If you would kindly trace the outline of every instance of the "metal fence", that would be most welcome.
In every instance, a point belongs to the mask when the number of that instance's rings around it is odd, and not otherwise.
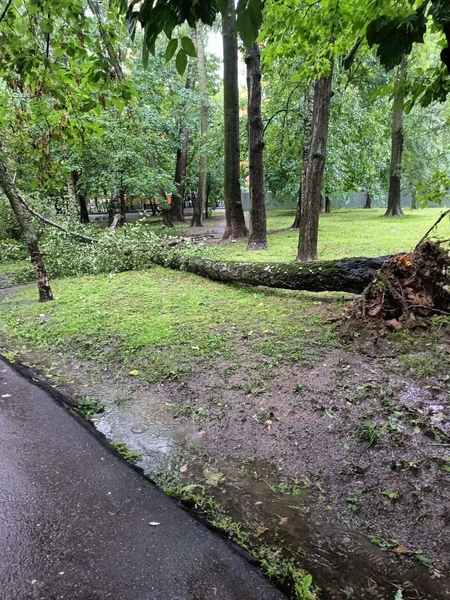
[[[357,193],[351,193],[344,195],[340,195],[337,197],[330,196],[332,208],[363,208],[366,202],[366,192],[359,192]],[[266,192],[266,210],[290,210],[296,208],[297,198],[280,197],[274,198],[271,192]],[[372,208],[387,207],[387,199],[388,195],[387,192],[381,196],[376,196],[372,197]],[[241,198],[244,210],[249,210],[250,206],[250,199],[248,190],[241,190]],[[411,197],[406,191],[402,191],[401,196],[401,206],[408,209],[411,205]],[[442,201],[442,206],[450,206],[450,198]],[[439,205],[429,202],[428,207],[436,207]]]

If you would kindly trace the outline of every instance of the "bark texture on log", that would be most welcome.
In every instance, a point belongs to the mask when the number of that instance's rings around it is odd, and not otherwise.
[[[261,285],[266,287],[320,292],[325,291],[339,291],[357,293],[361,293],[371,282],[380,268],[388,257],[366,258],[348,258],[332,261],[322,261],[303,263],[272,263],[232,262],[218,261],[188,256],[179,251],[169,251],[162,249],[152,255],[152,262],[171,269],[185,271],[200,275],[216,281],[241,283],[253,286]]]
[[[248,250],[260,250],[268,248],[267,237],[265,198],[264,163],[264,131],[261,110],[261,76],[260,55],[259,46],[255,44],[247,48],[245,60],[247,67],[248,111],[248,135],[249,157],[250,193],[250,232],[248,246]]]

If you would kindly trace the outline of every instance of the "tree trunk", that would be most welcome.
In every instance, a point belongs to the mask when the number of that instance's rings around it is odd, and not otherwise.
[[[331,213],[331,201],[328,195],[325,195],[325,213]]]
[[[188,135],[188,129],[186,125],[182,124],[179,129],[179,146],[177,150],[175,176],[175,182],[176,186],[175,191],[172,196],[172,208],[174,221],[184,221],[183,208],[183,204],[185,193],[185,185],[187,165]],[[185,86],[185,90],[191,90],[192,88],[191,78],[187,75]]]
[[[90,219],[87,204],[87,200],[85,195],[79,192],[78,195],[80,210],[80,222],[83,223],[89,223]]]
[[[185,191],[185,184],[187,160],[188,131],[186,127],[182,126],[179,130],[179,142],[180,146],[177,150],[175,176],[175,190],[172,196],[172,208],[175,221],[184,221],[183,206],[183,202]]]
[[[442,49],[440,56],[441,59],[450,74],[450,20],[442,24],[444,34],[447,42],[447,46]],[[432,4],[438,5],[439,0],[432,0]]]
[[[392,138],[389,187],[388,200],[388,204],[385,216],[389,217],[396,216],[403,216],[401,205],[401,174],[403,147],[404,93],[404,87],[407,63],[406,55],[404,56],[398,71],[396,83],[396,93],[394,103],[392,118]]]
[[[416,197],[417,193],[416,189],[413,189],[411,192],[411,210],[416,210],[419,208]]]
[[[211,174],[207,173],[206,188],[205,209],[205,210],[204,214],[205,218],[209,218],[210,216],[209,197],[210,199],[211,186],[210,175]]]
[[[36,278],[39,294],[39,301],[42,302],[52,300],[53,296],[44,263],[40,252],[36,235],[30,225],[22,207],[20,195],[17,189],[4,161],[0,159],[0,186],[8,199],[12,209],[18,222],[28,247],[31,262],[35,271]]]
[[[81,193],[78,186],[78,181],[81,174],[76,170],[72,170],[70,179],[68,181],[68,191],[70,196],[74,197],[79,207],[80,213],[80,223],[89,223],[90,221],[89,214],[87,206],[86,197],[83,193]]]
[[[201,120],[200,160],[199,163],[199,179],[197,199],[194,209],[191,226],[203,227],[202,216],[203,218],[203,207],[205,202],[206,192],[207,166],[207,135],[209,123],[207,89],[207,81],[206,64],[204,51],[203,28],[202,22],[198,21],[196,25],[196,35],[197,59],[199,82],[199,87],[201,99],[201,110],[200,114]]]
[[[89,214],[87,206],[87,200],[85,194],[79,190],[77,185],[75,185],[75,190],[80,210],[80,223],[89,223],[90,221]]]
[[[258,45],[254,44],[246,49],[246,55],[245,60],[247,67],[248,109],[248,136],[249,158],[250,194],[250,232],[247,250],[260,250],[268,248],[267,237],[267,224],[265,202],[264,159],[264,133],[261,109],[261,78],[260,53]]]
[[[119,224],[121,227],[125,225],[126,221],[126,206],[125,195],[125,191],[121,189],[120,192],[120,219]]]
[[[168,228],[173,228],[174,226],[173,218],[173,214],[171,209],[168,209],[162,208],[161,211],[162,216],[164,225]]]
[[[169,228],[173,228],[174,226],[172,206],[167,204],[167,206],[161,205],[161,211],[164,225]],[[148,149],[147,155],[149,167],[153,169],[157,169],[157,164],[156,159],[152,152]],[[161,186],[159,189],[159,193],[164,202],[166,198],[166,192]],[[154,216],[156,213],[156,205],[157,204],[153,203],[152,209]]]
[[[235,17],[235,5],[234,0],[227,0],[226,10],[222,17],[222,29],[224,64],[224,77],[223,81],[224,91],[224,193],[226,226],[223,239],[247,237],[248,232],[245,222],[241,199],[240,176],[239,111],[238,66],[237,39]]]
[[[371,205],[372,199],[368,191],[366,191],[366,202],[363,208],[366,209],[371,209]]]
[[[324,291],[342,291],[356,293],[360,293],[370,284],[378,270],[388,257],[366,258],[348,258],[332,261],[323,261],[311,263],[281,263],[227,262],[217,261],[186,255],[179,251],[164,250],[154,254],[151,259],[155,263],[173,269],[191,272],[220,282],[235,282],[255,286],[261,285],[269,287],[295,290]]]
[[[302,165],[301,180],[299,188],[297,207],[294,222],[291,228],[298,229],[300,225],[302,191],[306,181],[306,177],[309,155],[311,147],[312,135],[313,108],[314,94],[314,86],[309,92],[307,96],[307,100],[306,113],[304,119],[304,139],[303,144]]]
[[[312,131],[311,148],[308,159],[305,185],[302,189],[301,210],[297,261],[312,261],[317,259],[318,226],[321,204],[321,191],[326,158],[326,153],[332,86],[333,62],[330,59],[330,74],[315,81],[314,86],[313,124]]]
[[[108,207],[108,227],[110,227],[113,223],[116,212],[116,210],[117,206],[116,201],[112,195],[110,199]]]

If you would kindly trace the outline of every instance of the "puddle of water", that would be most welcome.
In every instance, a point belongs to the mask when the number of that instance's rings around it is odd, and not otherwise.
[[[202,435],[195,423],[173,418],[173,411],[167,403],[144,395],[126,406],[109,408],[96,423],[97,428],[109,438],[126,442],[130,449],[140,451],[143,460],[138,464],[146,471],[162,470],[175,472],[186,485],[192,483],[206,485],[208,494],[216,500],[235,521],[244,523],[246,528],[255,532],[260,528],[266,529],[259,538],[263,544],[282,544],[290,550],[303,556],[302,567],[312,573],[315,584],[321,588],[321,599],[394,599],[399,585],[409,581],[415,589],[403,592],[402,599],[442,600],[450,595],[449,579],[432,579],[427,568],[406,556],[383,552],[364,535],[345,522],[322,502],[317,491],[300,484],[295,489],[279,487],[280,479],[272,465],[255,460],[239,465],[228,457],[208,463],[208,458],[197,456],[197,445]],[[180,472],[180,465],[188,466]]]

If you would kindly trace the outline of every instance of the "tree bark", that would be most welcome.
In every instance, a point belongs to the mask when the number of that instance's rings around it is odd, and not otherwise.
[[[119,224],[121,227],[125,225],[126,221],[126,209],[125,192],[122,188],[120,191],[120,219]]]
[[[321,191],[326,158],[326,153],[330,108],[332,93],[333,60],[330,60],[330,74],[315,81],[314,91],[313,121],[311,147],[308,160],[305,185],[302,189],[301,210],[297,262],[317,260],[318,227],[321,204]]]
[[[9,201],[27,244],[31,262],[35,271],[36,278],[39,294],[39,301],[42,302],[52,300],[53,296],[44,263],[40,252],[36,235],[29,223],[25,213],[22,207],[20,195],[8,170],[5,162],[0,159],[0,185]]]
[[[174,226],[173,218],[173,214],[171,209],[167,209],[163,208],[161,210],[164,226],[168,228],[173,228]]]
[[[366,202],[363,208],[366,209],[371,209],[371,205],[372,199],[368,191],[366,191]]]
[[[331,201],[328,195],[325,195],[325,213],[331,213]]]
[[[313,107],[314,95],[314,87],[312,87],[307,96],[307,100],[306,113],[304,119],[304,135],[302,159],[302,165],[301,180],[299,188],[297,207],[294,222],[291,228],[294,229],[298,229],[300,225],[301,205],[303,189],[305,185],[309,154],[310,153],[312,137]]]
[[[258,45],[254,44],[246,49],[247,80],[248,96],[248,136],[249,158],[250,194],[250,232],[247,250],[260,250],[268,248],[267,237],[267,224],[265,202],[264,159],[264,130],[261,111],[261,78],[260,53]]]
[[[172,196],[172,208],[174,221],[184,221],[183,206],[183,202],[185,194],[185,185],[187,165],[187,155],[189,135],[188,129],[186,125],[182,124],[179,129],[179,145],[177,150],[175,176],[175,190]],[[185,86],[185,90],[192,90],[192,83],[189,74],[186,79]]]
[[[202,22],[198,21],[196,25],[196,35],[197,59],[199,83],[199,88],[201,99],[200,117],[201,125],[200,155],[199,166],[199,178],[197,200],[194,206],[194,210],[191,223],[191,227],[203,227],[202,216],[203,218],[203,207],[205,202],[206,194],[207,164],[207,136],[209,121],[209,116],[207,92],[207,83],[206,64],[204,51],[203,28]]]
[[[204,259],[193,256],[188,256],[178,250],[172,251],[163,249],[154,253],[151,259],[154,263],[176,270],[188,271],[220,282],[234,282],[254,286],[262,285],[268,287],[296,290],[323,291],[340,291],[356,293],[360,293],[370,284],[378,270],[388,257],[366,258],[346,258],[338,260],[302,263],[280,263],[226,262]]]
[[[87,208],[86,196],[79,191],[78,182],[80,175],[79,171],[73,170],[71,172],[71,179],[70,177],[71,185],[67,187],[70,191],[71,195],[73,194],[79,206],[80,212],[80,223],[88,223],[90,222],[88,209]]]
[[[235,17],[235,5],[234,0],[227,0],[226,10],[222,17],[222,29],[224,64],[224,77],[223,81],[224,89],[224,194],[226,225],[223,239],[247,237],[248,232],[245,222],[241,199],[240,176],[239,110],[238,67],[237,39]]]
[[[170,228],[174,227],[172,206],[168,205],[166,206],[161,205],[161,213],[163,218],[163,222],[166,227]],[[155,157],[152,152],[148,149],[147,155],[149,167],[153,169],[157,169],[157,163]],[[166,193],[162,186],[159,190],[160,197],[164,200],[166,197]],[[153,202],[152,210],[154,215],[156,213],[156,209],[154,209],[155,204]]]
[[[407,64],[406,56],[404,56],[398,70],[396,84],[396,92],[393,109],[392,120],[392,137],[389,186],[388,200],[388,204],[385,216],[388,217],[396,216],[401,217],[403,216],[401,205],[401,176],[403,145],[404,140],[403,133],[404,107],[404,87]]]

